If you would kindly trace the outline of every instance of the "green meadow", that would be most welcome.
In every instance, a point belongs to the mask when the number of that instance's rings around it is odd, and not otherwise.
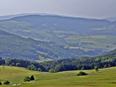
[[[40,72],[32,71],[26,70],[28,69],[14,67],[8,66],[0,66],[0,81],[3,82],[7,80],[10,81],[10,85],[0,85],[0,87],[116,87],[116,67],[108,68],[104,69],[100,69],[97,73],[95,70],[85,70],[83,71],[89,74],[85,76],[77,76],[78,72],[81,72],[79,71],[68,71],[56,73]],[[34,75],[35,79],[35,81],[27,82],[25,82],[23,81],[26,76],[31,76],[29,75]]]

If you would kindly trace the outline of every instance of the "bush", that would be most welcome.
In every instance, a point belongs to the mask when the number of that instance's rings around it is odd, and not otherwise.
[[[24,78],[24,82],[28,82],[31,81],[29,76],[28,76]]]
[[[30,78],[31,82],[33,80],[35,80],[34,76],[32,75]]]
[[[24,78],[24,82],[27,82],[35,80],[34,76],[33,75],[29,77],[30,76],[28,76]]]
[[[2,85],[2,82],[0,82],[0,85]]]
[[[2,84],[9,85],[11,83],[8,81],[6,81]]]
[[[80,72],[76,75],[79,76],[83,76],[88,75],[88,74],[84,72]]]

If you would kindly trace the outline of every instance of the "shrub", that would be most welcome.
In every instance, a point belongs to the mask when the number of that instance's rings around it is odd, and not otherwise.
[[[24,82],[27,82],[35,80],[34,76],[33,75],[29,77],[30,76],[28,76],[24,78]]]
[[[31,81],[29,76],[28,76],[24,78],[24,82],[28,82]]]
[[[30,80],[35,80],[34,76],[32,75],[30,78]]]
[[[2,85],[2,82],[0,82],[0,85]]]
[[[11,83],[8,81],[6,81],[2,84],[9,85]]]
[[[84,72],[80,72],[76,75],[79,76],[83,76],[88,75],[88,74]]]

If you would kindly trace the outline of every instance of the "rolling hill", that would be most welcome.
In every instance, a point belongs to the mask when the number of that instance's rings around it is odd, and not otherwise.
[[[4,66],[0,66],[0,81],[3,81],[7,80],[11,82],[11,84],[9,85],[1,85],[0,87],[18,87],[16,86],[25,87],[68,87],[66,86],[71,87],[105,87],[103,86],[108,87],[115,87],[116,85],[116,77],[115,72],[116,74],[116,69],[115,67],[104,69],[102,69],[98,72],[93,71],[95,70],[87,70],[83,71],[86,72],[90,75],[84,76],[77,76],[77,73],[80,71],[70,71],[66,72],[52,73],[39,72],[31,71],[21,68],[13,67]],[[26,76],[31,76],[29,75],[34,75],[36,79],[35,81],[29,82],[23,82],[23,81]]]
[[[73,53],[67,54],[67,53],[71,52],[71,50],[67,50],[62,48],[62,47],[55,44],[51,42],[47,42],[34,40],[30,38],[26,38],[18,36],[14,34],[11,34],[7,32],[5,32],[1,30],[0,31],[0,56],[4,58],[13,58],[13,59],[15,58],[29,60],[38,60],[36,61],[40,60],[40,61],[44,60],[48,61],[46,60],[51,60],[58,59],[58,55],[60,55],[62,57],[66,56],[68,57],[72,55],[73,55]]]
[[[107,20],[97,19],[78,18],[74,17],[68,17],[53,15],[31,15],[27,14],[25,15],[18,15],[11,17],[13,18],[5,19],[0,21],[0,32],[8,32],[6,33],[10,35],[10,38],[8,35],[4,34],[0,37],[0,42],[1,46],[0,47],[0,51],[1,57],[21,58],[22,59],[37,60],[42,61],[47,60],[75,58],[83,57],[88,56],[95,56],[103,54],[116,48],[116,22],[112,22]]]

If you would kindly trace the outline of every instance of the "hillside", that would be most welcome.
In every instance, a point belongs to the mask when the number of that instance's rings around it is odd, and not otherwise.
[[[116,56],[116,48],[115,50],[109,52],[104,56]]]
[[[108,87],[115,87],[116,85],[116,77],[115,72],[116,74],[116,69],[115,67],[104,69],[102,69],[98,72],[93,71],[95,70],[83,71],[86,72],[90,75],[84,76],[77,76],[77,73],[80,71],[72,71],[56,73],[51,73],[37,72],[26,70],[22,68],[11,67],[1,66],[0,69],[0,81],[9,80],[7,81],[13,82],[9,85],[4,86],[6,85],[4,85],[0,86],[1,87],[18,87],[16,86],[25,87],[68,87],[66,86],[71,87],[105,87],[103,86]],[[36,78],[36,80],[31,82],[28,82],[24,83],[23,80],[26,76],[30,76],[28,75],[34,75]]]
[[[56,72],[64,71],[77,70],[90,70],[96,68],[94,67],[101,68],[105,68],[112,67],[116,66],[116,51],[114,50],[110,52],[109,52],[106,54],[100,56],[92,57],[86,57],[76,58],[66,59],[52,60],[37,62],[39,61],[29,61],[27,58],[27,60],[19,58],[19,59],[3,58],[0,57],[0,65],[12,66],[23,67],[30,70],[38,71],[49,72],[49,71]]]
[[[51,70],[55,72],[63,71],[76,70],[83,70],[94,69],[96,67],[100,68],[104,68],[116,66],[116,50],[113,50],[111,51],[106,54],[100,56],[92,57],[83,57],[76,59],[77,58],[73,59],[63,59],[55,61],[42,62],[41,64],[47,69],[45,70]]]
[[[68,17],[53,15],[31,15],[27,14],[29,15],[18,15],[11,17],[13,18],[5,19],[0,21],[0,32],[3,31],[9,33],[13,37],[5,36],[5,33],[2,37],[1,35],[0,45],[1,43],[0,51],[1,57],[5,57],[25,59],[42,61],[49,60],[77,58],[82,57],[89,56],[89,57],[93,56],[97,56],[108,52],[116,48],[116,29],[115,22],[111,22],[107,20],[93,19],[82,18],[74,17]],[[3,36],[4,40],[1,40]],[[19,41],[21,41],[21,44],[19,44]],[[5,49],[9,47],[9,50]],[[14,38],[17,37],[19,38]]]
[[[1,31],[0,29],[0,56],[4,58],[8,57],[13,58],[23,59],[24,58],[30,60],[38,60],[39,56],[38,58],[38,55],[42,55],[38,53],[39,50],[43,50],[41,49],[42,45],[44,48],[46,45],[46,43],[40,41],[36,41],[32,39],[28,38],[23,38],[19,36],[12,34],[11,34],[7,32]],[[39,46],[40,44],[41,46],[41,47]],[[46,50],[47,52],[47,47]],[[49,46],[48,44],[47,46]],[[38,48],[38,51],[37,50]],[[50,51],[49,52],[50,54]]]
[[[58,55],[60,55],[61,58],[68,57],[69,57],[73,56],[74,53],[71,53],[71,51],[72,50],[68,50],[63,48],[62,47],[55,44],[51,42],[40,41],[29,38],[26,38],[19,36],[18,35],[9,33],[2,30],[0,30],[0,57],[7,58],[7,57],[10,58],[14,58],[12,59],[16,58],[20,59],[33,60],[38,60],[36,61],[41,60],[39,61],[46,60],[46,61],[49,60],[58,59]],[[70,53],[70,54],[68,54],[66,53]],[[74,57],[75,56],[76,56],[75,54]]]

